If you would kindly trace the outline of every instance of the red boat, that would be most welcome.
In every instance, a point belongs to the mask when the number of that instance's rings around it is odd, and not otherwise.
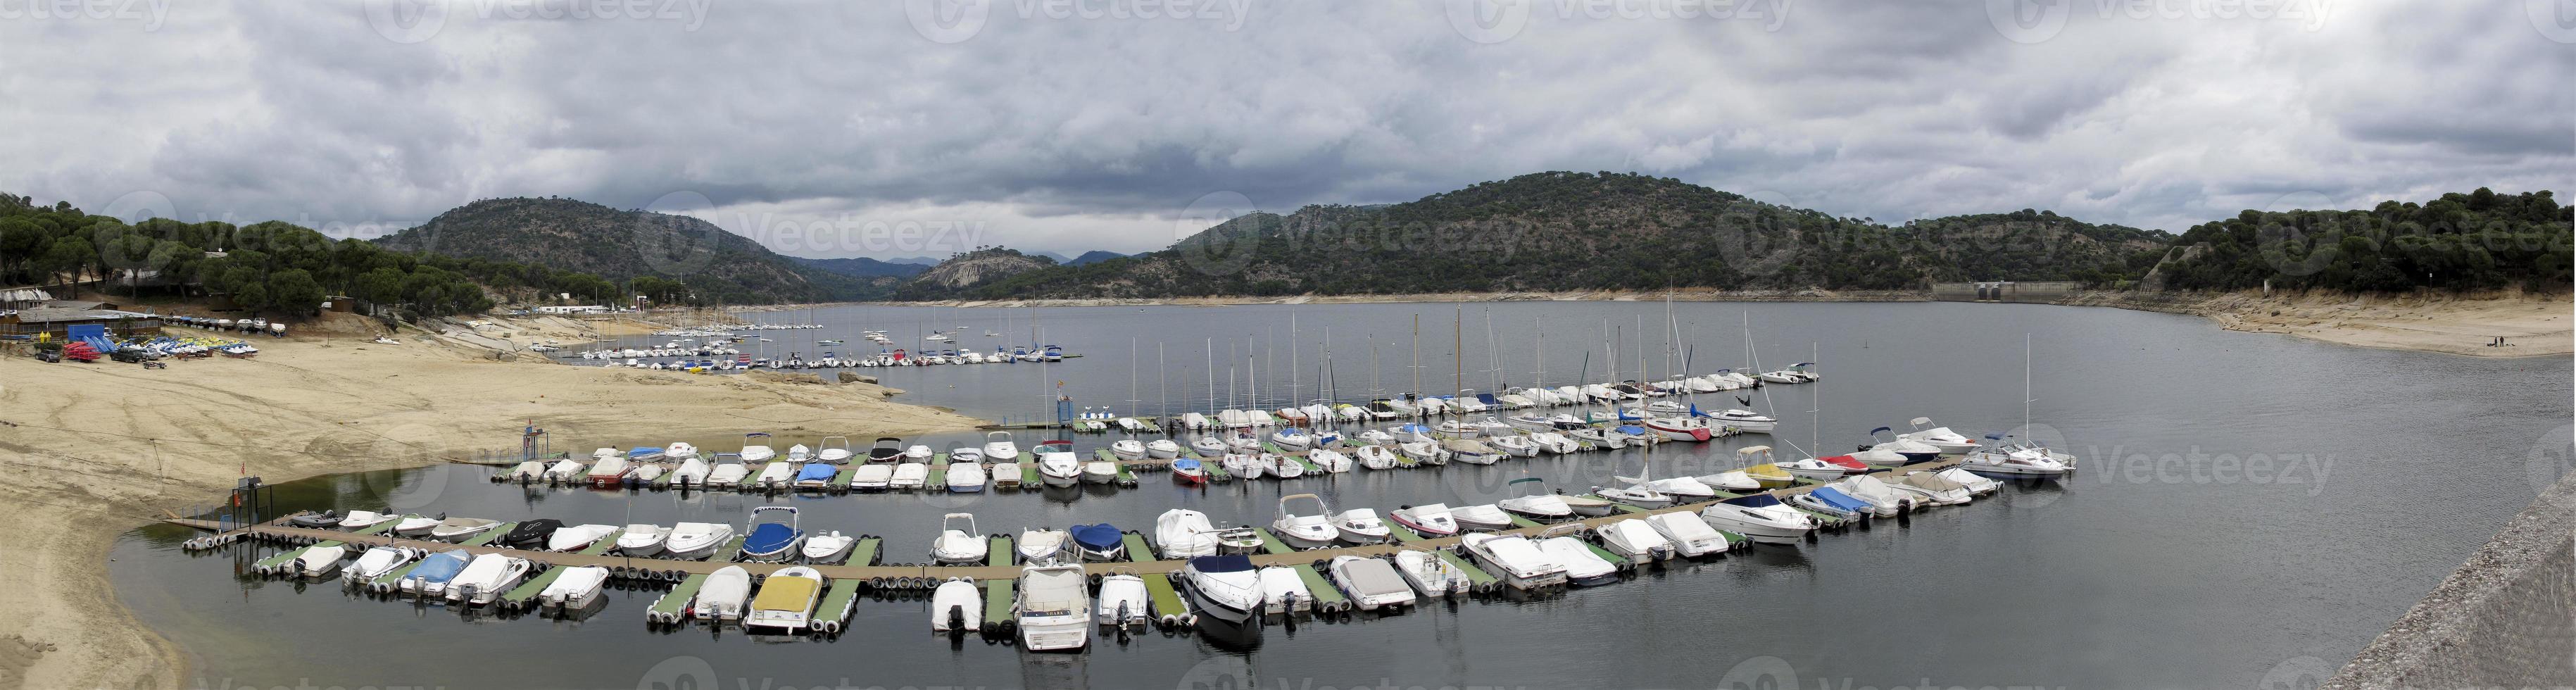
[[[1204,466],[1199,460],[1191,458],[1181,458],[1175,460],[1172,465],[1172,474],[1176,480],[1194,485],[1203,484],[1208,481],[1207,471]]]

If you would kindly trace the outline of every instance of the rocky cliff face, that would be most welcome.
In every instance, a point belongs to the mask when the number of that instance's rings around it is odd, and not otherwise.
[[[995,248],[975,251],[950,258],[929,269],[914,279],[914,284],[932,289],[949,290],[962,289],[1003,279],[1015,275],[1054,266],[1054,262],[1046,258],[1029,256],[1015,250]]]

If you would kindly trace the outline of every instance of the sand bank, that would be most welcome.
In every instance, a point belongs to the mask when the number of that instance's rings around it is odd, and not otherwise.
[[[2253,292],[2217,293],[2097,293],[2078,295],[2070,304],[2116,307],[2206,316],[2228,330],[2282,334],[2347,345],[2488,357],[2565,356],[2576,349],[2576,330],[2571,330],[2571,317],[2576,317],[2576,305],[2568,294],[2546,295],[2523,294],[2370,296],[2333,293],[2283,293],[2267,296]],[[2488,345],[2497,337],[2504,337],[2504,346]]]
[[[111,593],[106,572],[108,547],[118,534],[158,517],[163,509],[217,502],[244,468],[272,483],[320,474],[432,464],[514,445],[518,429],[531,422],[551,430],[556,448],[617,445],[664,438],[722,438],[749,430],[824,431],[855,436],[906,434],[972,427],[983,420],[888,400],[888,389],[866,384],[791,383],[785,377],[708,375],[558,365],[404,331],[401,345],[379,345],[346,336],[324,340],[317,328],[315,336],[260,341],[257,358],[180,361],[158,371],[127,364],[45,364],[26,357],[0,357],[0,453],[14,479],[0,485],[0,521],[12,525],[11,558],[1,559],[0,642],[0,688],[178,687],[186,680],[184,656],[136,621]],[[579,335],[583,325],[509,322],[515,333]]]

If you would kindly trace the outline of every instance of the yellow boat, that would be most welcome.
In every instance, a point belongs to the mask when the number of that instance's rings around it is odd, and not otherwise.
[[[1763,462],[1756,464],[1744,465],[1742,471],[1750,478],[1766,489],[1784,488],[1794,484],[1794,476],[1785,470],[1780,468],[1772,461],[1770,446],[1752,446],[1737,450],[1739,464],[1750,462],[1758,456]]]
[[[808,627],[823,587],[823,579],[814,568],[798,566],[779,570],[765,579],[741,622],[746,627],[765,627],[793,631]]]

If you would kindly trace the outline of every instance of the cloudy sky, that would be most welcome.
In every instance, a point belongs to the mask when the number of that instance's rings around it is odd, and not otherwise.
[[[1058,251],[1152,249],[1240,210],[1289,211],[1308,203],[1395,203],[1477,182],[1547,169],[1644,171],[1788,204],[1884,221],[2025,208],[2174,231],[2246,208],[2348,207],[2478,188],[2569,191],[2576,168],[2576,3],[2166,0],[2014,0],[1900,3],[1805,0],[1400,0],[1384,3],[1285,3],[1268,0],[918,0],[801,5],[690,0],[483,0],[302,3],[0,2],[0,189],[116,215],[291,222],[359,235],[410,225],[477,198],[552,195],[698,215],[798,256],[932,256],[979,243]]]

